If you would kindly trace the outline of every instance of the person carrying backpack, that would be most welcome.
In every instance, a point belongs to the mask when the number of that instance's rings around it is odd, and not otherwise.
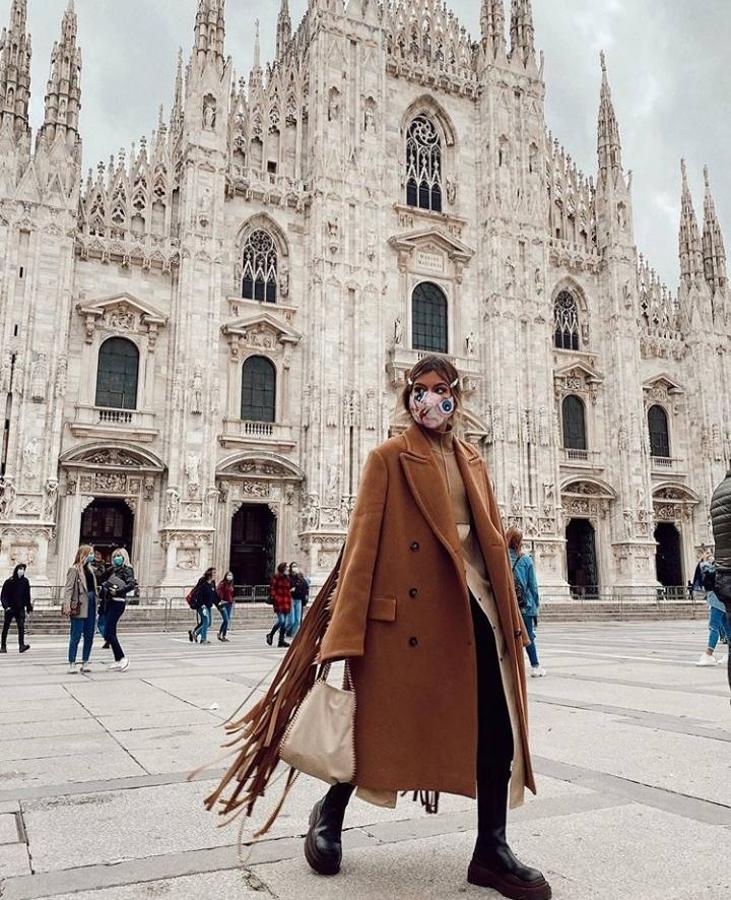
[[[711,554],[700,564],[702,585],[709,608],[709,634],[707,647],[695,665],[703,667],[715,666],[720,662],[714,655],[719,639],[724,637],[727,643],[731,640],[731,630],[726,613],[726,607],[716,594],[716,564]]]
[[[509,528],[506,533],[506,537],[517,597],[520,609],[526,629],[526,633],[531,643],[525,648],[531,664],[530,677],[544,677],[547,673],[540,664],[535,639],[535,630],[539,612],[540,602],[534,564],[532,558],[527,554],[522,553],[523,534],[516,528]]]
[[[196,610],[198,617],[198,623],[195,628],[188,632],[190,642],[210,643],[207,638],[208,630],[212,622],[212,606],[219,606],[219,599],[216,591],[215,576],[217,571],[213,568],[209,568],[203,574],[191,592],[188,601],[191,608]]]
[[[18,631],[19,653],[26,653],[31,647],[25,643],[25,615],[33,610],[30,587],[26,574],[27,567],[24,562],[16,566],[11,577],[4,582],[0,595],[0,599],[4,613],[4,619],[0,649],[0,653],[7,653],[7,638],[13,619],[16,623]]]

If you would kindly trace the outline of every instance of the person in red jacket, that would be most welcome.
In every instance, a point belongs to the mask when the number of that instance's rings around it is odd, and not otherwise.
[[[292,598],[290,582],[287,573],[287,563],[281,563],[277,568],[277,572],[271,580],[270,585],[270,601],[277,616],[277,621],[266,637],[267,642],[271,647],[275,633],[279,630],[279,636],[278,647],[286,647],[290,646],[285,640],[285,636],[288,619],[292,606]]]
[[[219,641],[228,642],[227,633],[230,625],[233,609],[235,588],[234,583],[234,574],[229,570],[222,581],[218,584],[217,591],[220,603],[219,609],[222,617],[222,622],[217,635]]]

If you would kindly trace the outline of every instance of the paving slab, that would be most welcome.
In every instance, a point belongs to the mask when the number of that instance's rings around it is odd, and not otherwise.
[[[10,813],[0,813],[0,845],[18,843],[20,839],[18,832],[16,815]]]
[[[73,784],[118,777],[147,774],[144,768],[133,760],[121,747],[113,747],[108,751],[92,757],[82,755],[60,756],[51,756],[38,759],[30,759],[16,760],[5,768],[0,783],[4,793],[16,788],[25,788],[56,784],[62,781]]]
[[[265,900],[267,895],[258,887],[251,888],[252,877],[244,870],[239,871],[209,873],[171,879],[157,880],[97,890],[58,894],[54,900],[161,900],[192,900],[192,898],[211,898],[211,900]]]
[[[30,864],[26,845],[22,843],[11,843],[13,844],[0,845],[0,879],[9,878],[16,876],[22,876],[30,873]],[[2,881],[0,880],[0,896],[3,896],[2,885]]]

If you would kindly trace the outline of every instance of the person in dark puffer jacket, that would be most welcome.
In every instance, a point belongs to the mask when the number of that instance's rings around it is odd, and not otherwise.
[[[731,622],[731,468],[729,468],[725,478],[716,489],[712,498],[710,511],[715,543],[716,580],[715,591],[716,596],[724,603],[728,620]],[[728,681],[731,689],[731,646],[728,657]]]

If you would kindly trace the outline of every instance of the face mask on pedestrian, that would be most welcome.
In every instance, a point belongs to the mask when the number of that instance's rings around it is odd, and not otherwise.
[[[413,418],[417,423],[429,429],[438,430],[453,416],[456,409],[456,405],[453,397],[444,395],[434,390],[427,389],[419,385],[412,390],[409,401],[410,412]],[[456,380],[450,387],[456,386]]]
[[[226,580],[230,582],[234,581],[233,580],[233,576],[232,574],[228,574],[226,577]]]
[[[86,560],[88,564],[92,564],[95,562],[95,558],[94,554],[89,554]]]
[[[121,556],[115,556],[112,561],[115,567],[120,567],[122,566],[124,562],[124,558]]]
[[[17,572],[18,578],[22,578],[21,579],[25,577],[26,571],[25,569],[19,569]]]

